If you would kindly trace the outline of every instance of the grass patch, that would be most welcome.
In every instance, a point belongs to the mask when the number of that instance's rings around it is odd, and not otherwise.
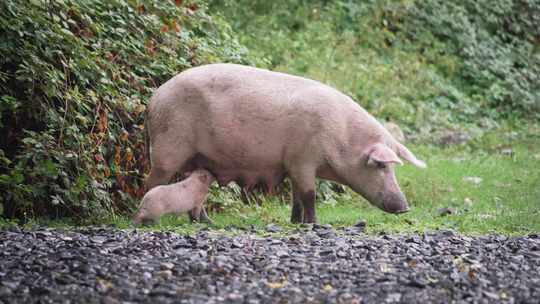
[[[388,214],[372,206],[358,195],[350,190],[331,203],[318,201],[317,214],[319,223],[332,225],[336,228],[353,225],[360,220],[366,220],[368,233],[407,233],[449,229],[468,234],[500,233],[510,235],[540,233],[540,137],[537,126],[531,128],[520,137],[515,132],[491,133],[466,145],[445,148],[423,145],[413,147],[414,153],[428,162],[428,168],[422,171],[408,164],[397,169],[398,180],[412,207],[410,212],[402,215]],[[223,212],[209,214],[215,223],[209,227],[213,230],[238,233],[247,230],[264,233],[264,228],[270,223],[282,226],[284,233],[298,229],[300,225],[289,224],[291,206],[275,197],[269,197],[264,200],[261,206],[247,206],[239,202],[229,204]],[[205,224],[190,224],[186,215],[180,216],[165,216],[158,223],[142,230],[164,230],[190,234],[209,226]],[[124,216],[111,216],[101,219],[91,219],[88,224],[104,224],[123,229],[132,227],[129,218]],[[66,221],[44,221],[39,219],[28,222],[25,226],[44,225],[55,227],[72,227],[73,223]],[[445,216],[439,216],[439,208],[451,208],[455,213]],[[478,184],[468,181],[467,177],[482,179]],[[0,222],[0,226],[12,225],[14,222]]]

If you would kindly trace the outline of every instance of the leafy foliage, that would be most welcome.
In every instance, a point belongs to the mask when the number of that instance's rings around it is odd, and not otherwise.
[[[71,216],[83,218],[90,214],[97,216],[127,210],[133,206],[132,199],[142,194],[142,177],[148,162],[145,157],[143,138],[143,116],[146,100],[156,87],[177,73],[191,66],[218,61],[241,62],[245,51],[235,39],[226,22],[208,15],[204,3],[185,1],[151,1],[140,3],[124,0],[36,1],[1,1],[0,6],[0,66],[0,159],[0,208],[7,217],[23,217],[36,215]]]
[[[494,126],[499,118],[517,117],[538,119],[540,111],[540,73],[539,34],[540,2],[515,0],[501,1],[478,1],[470,0],[458,2],[437,0],[421,1],[406,0],[364,1],[299,1],[295,0],[261,1],[247,1],[213,0],[210,9],[231,19],[234,30],[240,33],[240,41],[272,68],[311,77],[332,85],[347,93],[379,118],[398,122],[408,131],[426,137],[432,136],[434,130],[478,124],[482,128]]]
[[[540,103],[540,0],[508,0],[504,1],[470,0],[455,2],[439,0],[417,1],[403,17],[406,21],[403,30],[411,41],[420,43],[421,47],[429,47],[428,40],[423,38],[430,35],[444,42],[444,49],[439,49],[440,53],[457,54],[463,61],[456,76],[466,83],[465,87],[470,95],[481,95],[486,99],[489,109],[488,114],[494,117],[515,115],[539,118]]]

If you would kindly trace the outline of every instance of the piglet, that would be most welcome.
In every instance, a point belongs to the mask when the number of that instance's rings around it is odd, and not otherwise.
[[[178,214],[188,212],[192,221],[201,219],[211,223],[204,209],[203,204],[207,197],[210,184],[215,180],[214,176],[206,170],[202,169],[198,169],[190,173],[188,177],[180,182],[168,185],[163,185],[153,188],[144,195],[137,213],[133,219],[133,225],[155,223],[163,214]]]

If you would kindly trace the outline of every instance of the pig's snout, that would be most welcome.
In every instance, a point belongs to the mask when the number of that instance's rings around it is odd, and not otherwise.
[[[405,197],[402,193],[388,193],[384,195],[382,201],[383,205],[383,210],[390,213],[395,213],[395,214],[408,212],[409,211],[409,207]]]

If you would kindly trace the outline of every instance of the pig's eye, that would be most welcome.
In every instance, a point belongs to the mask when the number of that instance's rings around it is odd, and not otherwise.
[[[386,164],[383,162],[376,162],[376,165],[378,169],[382,169],[386,168]]]

